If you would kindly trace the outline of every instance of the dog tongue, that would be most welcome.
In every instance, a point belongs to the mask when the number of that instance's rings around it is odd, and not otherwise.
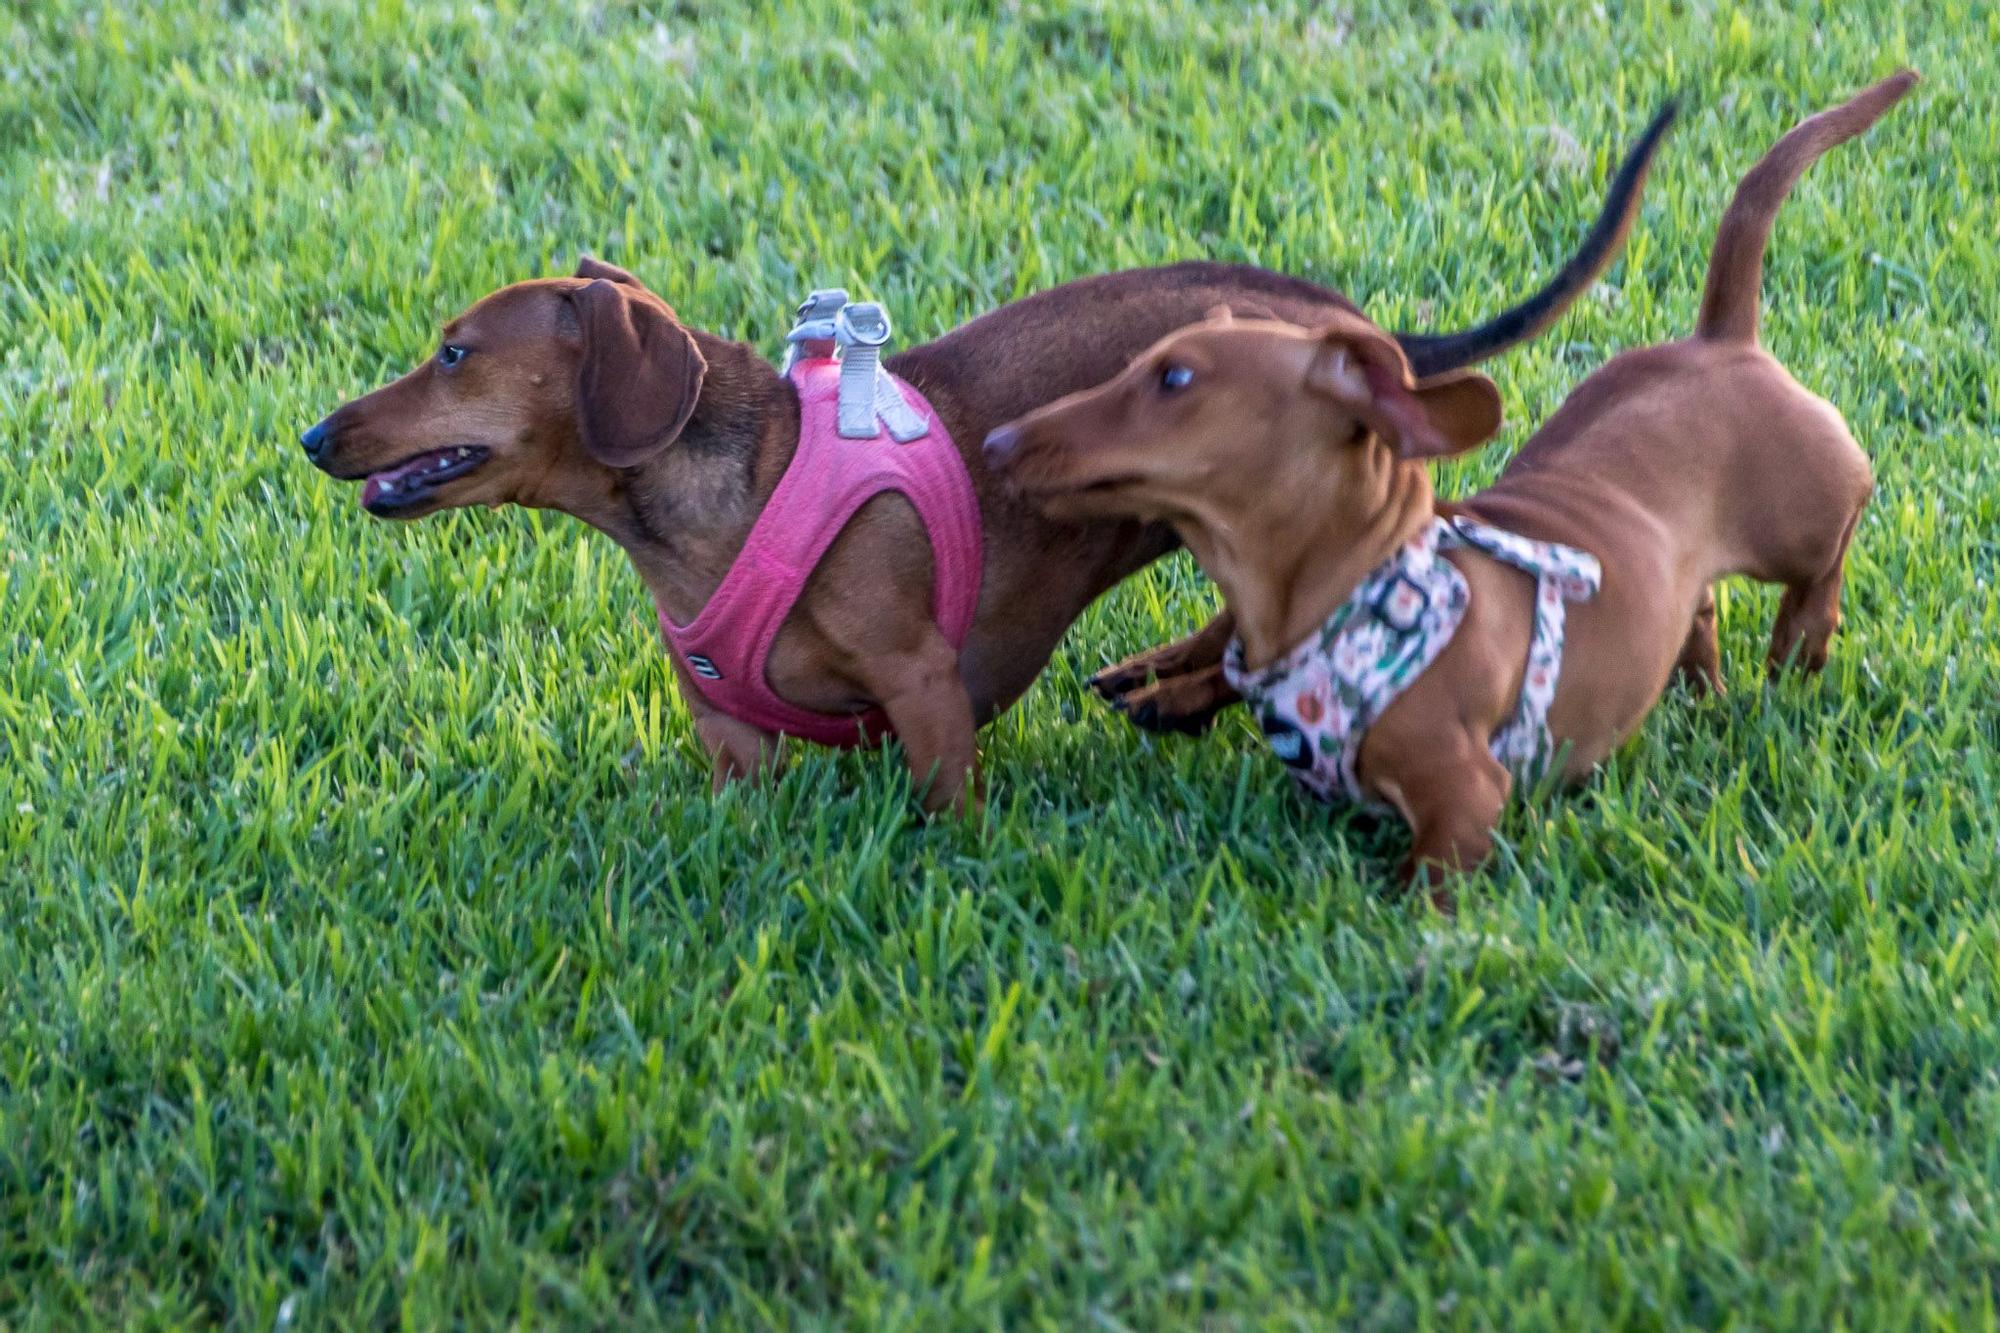
[[[361,493],[360,504],[365,508],[392,485],[399,485],[407,478],[423,470],[434,461],[435,455],[423,454],[401,465],[370,475]]]

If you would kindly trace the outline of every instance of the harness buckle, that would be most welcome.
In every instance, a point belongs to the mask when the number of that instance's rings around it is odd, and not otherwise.
[[[835,355],[837,316],[848,303],[848,294],[844,288],[814,289],[797,308],[795,324],[786,337],[787,346],[781,366],[781,373],[788,373],[801,357],[823,358]]]
[[[851,302],[845,289],[815,289],[798,308],[796,322],[788,334],[780,372],[788,375],[801,358],[836,358],[840,362],[836,431],[844,439],[874,439],[886,428],[896,443],[908,443],[929,434],[928,420],[907,402],[895,381],[880,365],[881,350],[891,338],[892,326],[886,313],[877,302]]]

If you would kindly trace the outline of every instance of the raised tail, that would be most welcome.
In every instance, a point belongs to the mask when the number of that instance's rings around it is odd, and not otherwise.
[[[1809,117],[1782,137],[1740,182],[1722,221],[1712,253],[1695,334],[1699,337],[1721,340],[1755,341],[1758,329],[1762,264],[1774,218],[1786,197],[1808,167],[1829,149],[1864,132],[1917,83],[1918,73],[1907,68],[1861,92],[1847,102]]]
[[[1396,334],[1417,378],[1466,367],[1528,340],[1547,328],[1604,270],[1619,251],[1637,212],[1642,188],[1658,146],[1678,114],[1678,101],[1670,100],[1661,107],[1621,163],[1601,211],[1577,252],[1549,283],[1526,300],[1474,328],[1442,335]]]

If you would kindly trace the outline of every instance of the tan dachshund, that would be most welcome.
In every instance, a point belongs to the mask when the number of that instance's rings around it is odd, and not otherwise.
[[[1864,131],[1917,81],[1907,70],[1791,130],[1743,180],[1720,228],[1693,337],[1621,354],[1583,381],[1489,488],[1456,505],[1436,504],[1424,460],[1474,448],[1499,428],[1501,403],[1490,381],[1474,372],[1415,373],[1395,341],[1355,314],[1301,325],[1220,315],[1164,339],[1113,381],[1031,413],[988,440],[988,461],[1055,516],[1171,522],[1223,594],[1236,622],[1239,677],[1252,679],[1303,647],[1405,641],[1427,616],[1463,615],[1437,652],[1350,741],[1308,750],[1292,717],[1259,719],[1306,764],[1348,756],[1353,795],[1398,811],[1414,833],[1407,875],[1429,878],[1482,863],[1513,778],[1495,749],[1526,709],[1545,620],[1558,618],[1545,717],[1546,756],[1565,780],[1580,780],[1644,719],[1677,666],[1707,688],[1720,688],[1712,582],[1738,574],[1784,586],[1768,663],[1819,670],[1836,626],[1844,556],[1873,483],[1869,464],[1834,408],[1799,385],[1757,342],[1760,272],[1778,206],[1807,167],[1829,148]],[[1328,712],[1368,713],[1356,683],[1417,660],[1355,652],[1328,669],[1299,708],[1315,732]],[[1358,588],[1409,559],[1470,602],[1437,610],[1423,588],[1395,583],[1376,604],[1354,606]],[[1431,535],[1452,571],[1423,561]]]
[[[514,503],[566,512],[607,533],[626,550],[662,612],[685,624],[711,598],[792,457],[801,411],[795,389],[755,348],[691,328],[628,272],[586,259],[575,277],[522,282],[489,295],[444,327],[441,352],[399,380],[342,406],[303,436],[309,458],[334,478],[363,482],[362,505],[379,518],[413,518],[460,505]],[[984,530],[984,573],[970,635],[955,653],[932,620],[932,561],[925,529],[900,495],[872,498],[840,532],[777,633],[764,674],[784,703],[827,715],[884,709],[931,809],[977,794],[974,733],[1030,686],[1070,624],[1104,591],[1177,545],[1172,528],[1115,520],[1078,524],[1046,518],[987,477],[978,445],[993,426],[1116,373],[1144,348],[1218,304],[1310,324],[1357,310],[1343,295],[1305,281],[1247,266],[1195,262],[1088,278],[1017,301],[883,363],[929,399],[967,461]],[[1541,293],[1482,326],[1453,335],[1400,335],[1398,352],[1426,375],[1468,365],[1535,335],[1584,289],[1620,246],[1653,153],[1673,114],[1670,106],[1653,121],[1621,167],[1603,211],[1576,257]],[[674,668],[719,782],[769,767],[777,738],[710,708],[678,659]]]

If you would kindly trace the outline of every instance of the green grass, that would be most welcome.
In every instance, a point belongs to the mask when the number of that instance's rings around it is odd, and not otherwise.
[[[835,1322],[870,1328],[1600,1325],[1993,1326],[2000,1287],[2000,489],[1990,345],[2000,308],[2000,9],[1970,0],[1858,0],[1809,16],[1772,2],[1123,4],[681,5],[657,16],[626,4],[42,4],[0,13],[0,1324]],[[1079,624],[1041,684],[982,738],[994,798],[983,828],[921,822],[892,755],[804,757],[773,789],[711,796],[633,575],[614,546],[567,519],[510,510],[382,526],[302,461],[293,437],[325,409],[424,356],[439,322],[497,283],[566,269],[583,248],[635,269],[692,321],[774,347],[799,293],[835,281],[885,301],[912,338],[1071,275],[1201,254],[1250,260],[1332,281],[1393,327],[1463,325],[1544,278],[1581,233],[1619,151],[1668,92],[1687,95],[1623,262],[1549,337],[1496,365],[1512,424],[1445,489],[1474,485],[1608,352],[1687,331],[1727,189],[1784,127],[1907,60],[1929,77],[1871,136],[1818,165],[1778,222],[1765,293],[1769,345],[1848,416],[1881,478],[1850,563],[1847,631],[1823,680],[1761,686],[1772,595],[1735,586],[1722,607],[1728,698],[1670,698],[1588,789],[1513,810],[1501,855],[1448,921],[1382,891],[1400,835],[1301,805],[1240,718],[1208,742],[1143,740],[1088,700],[1093,668],[1203,618],[1211,596],[1183,559],[1133,581]]]

